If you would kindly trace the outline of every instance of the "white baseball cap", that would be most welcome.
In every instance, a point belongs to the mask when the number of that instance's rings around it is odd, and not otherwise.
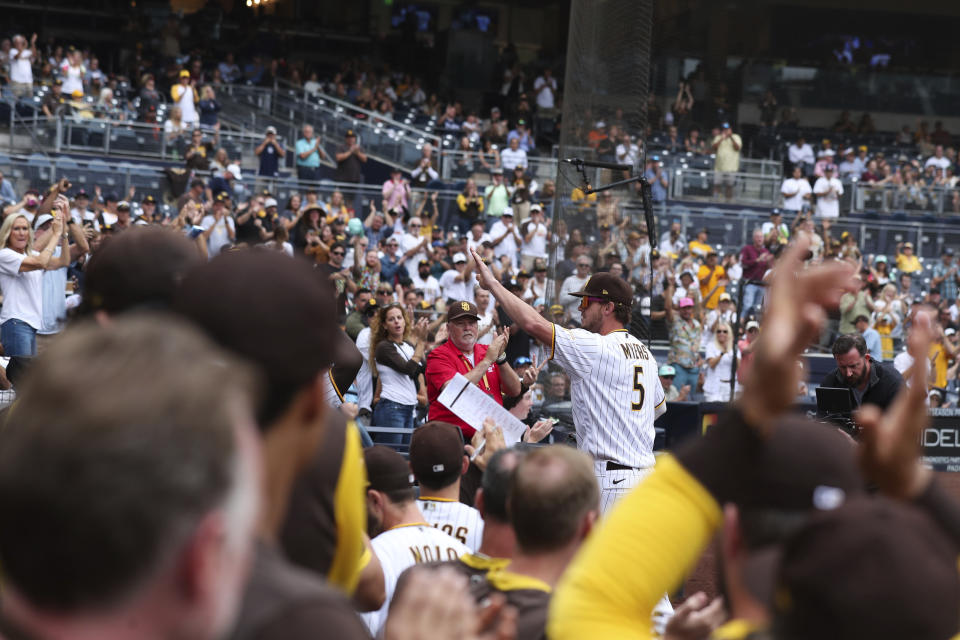
[[[272,198],[267,198],[265,202],[264,203],[264,209],[268,209],[271,207],[277,207],[278,205],[276,199]]]
[[[453,261],[456,265],[456,263],[464,262],[464,264],[467,260],[467,259],[464,253],[460,252],[457,253],[453,255]]]
[[[239,181],[242,181],[242,177],[241,170],[240,166],[236,163],[232,163],[227,166],[226,171],[232,174],[234,178]]]
[[[504,216],[509,216],[513,217],[514,213],[512,208],[508,206],[504,208],[501,215]]]

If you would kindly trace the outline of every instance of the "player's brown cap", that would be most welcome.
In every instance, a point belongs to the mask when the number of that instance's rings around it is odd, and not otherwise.
[[[449,485],[460,476],[464,454],[464,441],[459,427],[442,421],[430,421],[416,429],[412,436],[409,449],[409,460],[411,469],[420,483],[431,488],[442,488]]]
[[[462,317],[472,317],[478,320],[480,317],[476,305],[467,301],[459,301],[450,305],[447,312],[447,321],[449,322]]]
[[[387,492],[408,489],[413,486],[414,478],[407,463],[401,455],[392,448],[381,445],[375,445],[364,450],[364,458],[368,481],[368,488],[378,491]]]
[[[103,311],[113,314],[135,309],[162,309],[170,306],[179,283],[185,273],[202,264],[196,250],[184,236],[164,228],[133,229],[107,241],[93,254],[86,267],[81,312]]]
[[[569,294],[578,297],[593,297],[600,298],[624,305],[633,306],[633,291],[631,286],[621,278],[606,272],[600,272],[590,277],[583,290]]]
[[[335,362],[346,362],[352,358],[345,340],[335,339],[339,330],[333,296],[329,284],[307,265],[275,252],[246,251],[225,253],[187,274],[175,299],[174,309],[197,324],[222,346],[247,359],[260,369],[267,381],[269,392],[260,416],[261,428],[284,410],[293,393],[316,379],[317,374]],[[284,406],[273,406],[283,401]]]
[[[776,625],[789,638],[819,638],[832,637],[853,640],[909,638],[917,640],[933,640],[953,637],[958,632],[957,603],[960,599],[960,576],[957,571],[955,547],[927,515],[911,506],[880,498],[861,498],[849,502],[841,508],[815,516],[785,545],[775,601]]]

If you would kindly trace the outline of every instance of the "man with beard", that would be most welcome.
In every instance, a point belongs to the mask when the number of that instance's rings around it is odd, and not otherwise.
[[[467,441],[473,436],[476,430],[437,401],[442,389],[458,372],[502,405],[504,394],[511,397],[519,395],[521,391],[520,379],[508,363],[505,349],[508,338],[507,332],[496,331],[490,346],[477,344],[479,315],[476,305],[467,301],[457,301],[449,306],[447,314],[447,330],[449,339],[428,354],[425,374],[429,408],[428,420],[448,422],[461,428]]]
[[[841,388],[846,387],[852,391],[856,406],[867,404],[873,404],[885,410],[890,404],[904,383],[900,373],[892,366],[879,361],[867,354],[866,342],[861,334],[848,334],[838,337],[833,346],[832,351],[838,367],[828,374],[820,383],[821,387]]]
[[[423,292],[423,298],[432,306],[441,294],[441,290],[439,282],[431,273],[431,264],[429,260],[421,260],[418,265],[418,271],[410,276],[414,289],[419,290]]]
[[[550,347],[550,355],[571,379],[571,394],[578,447],[593,456],[601,490],[601,508],[606,513],[617,500],[651,471],[653,466],[654,420],[667,410],[655,358],[642,343],[624,328],[630,324],[633,290],[623,279],[602,272],[592,275],[581,290],[569,294],[580,298],[581,329],[568,330],[547,321],[521,299],[507,291],[473,251],[480,286],[491,293],[519,327],[541,343]]]

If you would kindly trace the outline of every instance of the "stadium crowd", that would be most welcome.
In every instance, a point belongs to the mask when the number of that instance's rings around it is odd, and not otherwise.
[[[960,266],[952,248],[924,263],[906,241],[891,255],[864,255],[854,234],[832,232],[844,180],[954,181],[952,147],[934,146],[923,166],[893,170],[865,148],[846,149],[838,168],[826,139],[816,156],[802,138],[781,191],[785,200],[741,247],[721,246],[707,229],[686,229],[680,220],[663,220],[660,238],[627,208],[623,193],[573,194],[574,217],[554,211],[556,185],[528,173],[540,136],[549,136],[561,95],[549,68],[528,84],[520,64],[505,65],[501,105],[482,115],[426,92],[413,75],[379,75],[350,62],[327,84],[312,73],[261,60],[166,67],[162,95],[155,76],[106,77],[88,51],[38,51],[35,38],[17,38],[3,45],[11,91],[26,96],[45,83],[43,109],[159,123],[169,89],[165,135],[182,140],[189,176],[168,210],[152,195],[75,187],[67,177],[17,193],[1,175],[0,341],[17,402],[0,415],[0,638],[235,638],[382,637],[392,640],[624,637],[797,639],[814,637],[950,639],[958,630],[960,507],[918,458],[928,408],[955,405],[960,365]],[[440,212],[432,149],[410,173],[395,170],[366,204],[337,190],[303,189],[284,198],[253,183],[217,146],[216,88],[225,81],[269,84],[281,74],[388,117],[400,102],[412,103],[461,140],[458,177],[465,181],[452,215]],[[571,378],[555,360],[556,332],[587,325],[589,280],[598,276],[633,294],[617,320],[669,350],[656,372],[666,400],[732,403],[707,434],[661,457],[644,482],[603,517],[594,459],[573,447],[572,425],[547,419],[570,414]],[[857,333],[866,345],[860,356],[891,362],[908,382],[885,411],[864,407],[858,444],[829,427],[788,416],[791,403],[811,390],[798,363],[805,354]],[[664,148],[715,155],[715,171],[734,175],[744,142],[730,127],[723,94],[707,109],[695,102],[697,75],[658,118],[652,101],[650,128],[664,126]],[[441,388],[457,371],[527,426],[518,445],[507,447],[502,424],[470,425],[437,402]],[[679,597],[673,616],[657,615],[657,600],[677,587],[717,532],[722,598]],[[636,162],[637,139],[614,113],[584,120],[580,133],[601,159]],[[261,175],[275,175],[277,156],[296,153],[298,175],[311,181],[323,150],[311,127],[287,150],[268,128],[258,149]],[[497,281],[554,328],[553,343],[537,342],[492,292]],[[332,158],[348,179],[367,159],[350,130]],[[653,156],[644,168],[660,203],[670,178]],[[734,180],[719,176],[713,193],[730,197]],[[177,50],[175,23],[163,40]],[[714,130],[702,139],[694,116]],[[109,392],[90,394],[85,378]]]
[[[501,427],[488,418],[477,433],[435,419],[413,430],[409,443],[365,444],[356,404],[341,393],[365,366],[380,373],[377,390],[387,425],[405,404],[391,392],[419,394],[414,378],[433,376],[440,352],[478,329],[510,323],[488,319],[492,284],[523,264],[523,251],[500,256],[479,237],[438,279],[430,272],[447,256],[448,246],[433,246],[418,217],[385,236],[385,262],[368,242],[396,223],[374,209],[368,219],[331,220],[351,241],[326,244],[326,259],[282,249],[284,222],[267,196],[254,196],[248,240],[242,241],[225,190],[206,204],[187,197],[178,220],[159,224],[108,194],[96,214],[71,216],[70,185],[63,179],[44,193],[33,212],[10,212],[0,230],[5,315],[0,340],[15,362],[32,355],[33,324],[50,315],[47,300],[64,301],[64,280],[50,280],[76,258],[84,266],[79,313],[14,380],[18,396],[0,428],[0,558],[6,570],[0,608],[0,637],[100,637],[134,617],[179,638],[300,638],[324,629],[341,638],[570,638],[588,635],[681,638],[746,637],[756,629],[786,639],[843,630],[843,637],[943,639],[956,634],[958,506],[919,459],[918,435],[926,423],[928,354],[944,346],[938,315],[926,302],[915,301],[907,342],[914,377],[885,412],[866,406],[859,446],[829,427],[785,416],[804,378],[796,360],[821,333],[829,309],[867,304],[856,261],[840,252],[813,257],[814,235],[800,230],[769,252],[762,228],[740,255],[744,271],[769,263],[765,290],[745,312],[765,322],[747,325],[749,359],[733,409],[702,437],[661,458],[651,476],[602,519],[592,458],[568,445],[530,445],[550,435],[550,421],[534,423],[520,447],[505,447]],[[689,243],[673,227],[662,238],[683,262],[704,253],[698,285],[689,270],[662,283],[673,368],[702,338],[688,329],[716,293],[718,316],[731,302],[715,291],[719,257],[701,236]],[[528,414],[538,366],[527,337],[511,368],[506,351],[518,332],[491,330],[479,371],[515,417]],[[660,594],[674,590],[717,530],[728,543],[721,550],[725,601],[692,593],[666,620],[653,612]],[[432,305],[410,286],[383,279],[382,263],[411,268],[437,291]],[[528,298],[549,282],[515,273],[507,289]],[[622,278],[615,270],[595,273],[583,249],[571,278]],[[85,372],[112,389],[105,402],[75,383]],[[708,362],[730,347],[732,336],[718,320]],[[547,311],[563,325],[578,322],[563,307]],[[80,523],[83,530],[65,548],[57,537]],[[564,394],[563,379],[550,378],[545,394]],[[353,347],[351,331],[369,334],[367,349]],[[130,475],[122,499],[115,497],[117,476]],[[899,606],[876,610],[876,598],[895,598]],[[898,256],[902,270],[913,260],[906,245]],[[309,204],[306,213],[326,221],[324,209]],[[215,232],[228,238],[209,258]],[[69,420],[50,394],[70,404]],[[879,487],[879,497],[864,492],[867,480]],[[59,561],[84,570],[61,574]],[[834,579],[842,557],[845,581]],[[535,275],[545,265],[531,255]],[[781,552],[769,562],[770,544]]]

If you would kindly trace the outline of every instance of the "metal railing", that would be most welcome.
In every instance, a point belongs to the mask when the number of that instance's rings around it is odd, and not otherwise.
[[[712,200],[716,198],[726,198],[728,191],[731,195],[727,201],[741,204],[774,207],[781,201],[780,190],[781,179],[777,177],[759,175],[759,174],[717,172],[710,170],[686,169],[674,169],[670,175],[671,183],[669,187],[671,196],[674,200]]]
[[[894,185],[890,184],[878,185],[856,181],[851,186],[853,193],[853,212],[872,211],[887,213],[896,212],[908,212],[912,214],[937,215],[960,213],[960,193],[957,189],[943,186],[907,185]]]
[[[304,124],[311,124],[323,134],[327,155],[332,155],[334,148],[349,130],[354,130],[362,147],[376,159],[394,166],[413,167],[420,157],[420,150],[425,143],[431,143],[436,149],[440,147],[441,139],[429,132],[322,94],[312,95],[300,89],[267,89],[237,85],[221,87],[220,94],[246,109],[250,126],[261,130],[268,125],[276,126],[294,140],[300,135],[300,130]]]
[[[11,151],[22,149],[25,142],[31,150],[35,145],[34,140],[45,148],[58,153],[95,153],[106,157],[121,156],[173,162],[183,161],[189,142],[189,131],[171,138],[165,134],[163,125],[95,119],[80,119],[68,116],[54,118],[40,117],[16,120],[11,123],[10,136]],[[240,159],[246,167],[256,167],[258,162],[254,150],[264,140],[261,134],[221,131],[216,146],[225,148],[231,161]],[[214,140],[214,134],[206,133],[206,139]]]
[[[440,178],[444,180],[464,180],[479,174],[478,178],[482,177],[482,181],[487,182],[490,170],[480,162],[480,153],[475,151],[466,152],[457,150],[440,150],[439,170]],[[555,180],[557,173],[558,162],[556,158],[533,156],[527,156],[527,172],[535,179],[542,184],[543,180]],[[485,157],[487,165],[491,168],[502,165],[494,163],[491,155],[487,154]]]
[[[161,168],[99,160],[83,161],[67,157],[48,158],[40,154],[25,156],[8,156],[0,154],[0,172],[13,181],[18,194],[29,187],[44,187],[62,176],[91,193],[98,186],[105,192],[114,191],[123,198],[131,186],[137,189],[137,200],[148,193],[159,199],[169,198],[170,186],[166,171]],[[927,259],[936,258],[944,247],[960,247],[960,225],[947,225],[941,220],[884,217],[880,219],[842,217],[833,221],[832,237],[838,238],[846,230],[855,236],[864,254],[894,254],[897,242],[914,242],[917,255]],[[683,202],[660,203],[654,207],[659,229],[664,232],[672,220],[679,220],[689,238],[699,228],[708,228],[710,244],[737,249],[748,243],[753,230],[768,219],[767,211],[761,210],[719,208],[711,203]],[[329,181],[310,182],[289,178],[269,178],[251,175],[240,182],[235,194],[240,197],[267,188],[283,205],[292,194],[302,194],[309,188],[316,189],[325,200],[335,191],[340,191],[357,216],[365,219],[371,202],[379,208],[381,197],[381,185],[340,183]],[[441,226],[449,230],[463,223],[457,214],[456,191],[444,190],[413,189],[410,205],[414,213],[428,195],[436,193]],[[621,214],[638,223],[643,220],[641,202],[630,198],[621,200]],[[576,210],[580,216],[584,210],[570,202],[560,202],[564,214]],[[432,205],[427,203],[427,212],[432,213]],[[784,222],[791,224],[789,216]]]

